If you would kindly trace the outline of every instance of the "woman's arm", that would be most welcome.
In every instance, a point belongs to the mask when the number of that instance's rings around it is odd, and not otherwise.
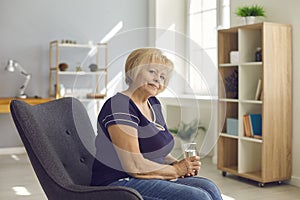
[[[164,179],[168,180],[173,179],[184,176],[189,174],[193,175],[194,171],[199,170],[199,157],[195,157],[187,158],[173,165],[165,165],[154,162],[144,158],[140,151],[138,142],[137,129],[126,125],[115,124],[108,127],[108,131],[123,168],[126,172],[132,176],[137,178],[150,179]]]
[[[178,162],[178,160],[170,154],[168,154],[165,159],[165,163],[168,164],[176,164],[174,163]]]

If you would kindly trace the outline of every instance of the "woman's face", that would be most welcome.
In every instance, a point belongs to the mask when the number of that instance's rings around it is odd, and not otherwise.
[[[144,65],[139,67],[142,67],[136,78],[133,82],[133,85],[138,89],[142,89],[144,93],[145,92],[150,96],[154,96],[161,92],[164,88],[164,86],[168,77],[168,69],[169,68],[164,65],[158,64],[153,63],[153,64]]]

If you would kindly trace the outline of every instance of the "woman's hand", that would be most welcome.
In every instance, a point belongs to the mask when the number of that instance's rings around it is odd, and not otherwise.
[[[178,162],[173,164],[173,165],[176,169],[179,176],[180,177],[190,176],[194,176],[198,174],[201,166],[200,157],[198,156],[193,156],[184,159]]]

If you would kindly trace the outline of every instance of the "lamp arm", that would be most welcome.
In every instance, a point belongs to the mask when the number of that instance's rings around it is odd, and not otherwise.
[[[24,95],[25,93],[25,89],[26,89],[31,77],[31,75],[30,74],[26,74],[22,72],[21,73],[26,76],[25,82],[23,84],[20,88],[20,95]]]
[[[29,75],[23,67],[18,63],[15,64],[16,69],[20,71],[20,73],[26,76]]]

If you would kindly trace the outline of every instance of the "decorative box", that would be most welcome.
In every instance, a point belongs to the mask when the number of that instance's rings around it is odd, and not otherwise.
[[[238,64],[239,62],[239,52],[237,51],[231,51],[230,54],[230,63],[234,64]]]
[[[227,123],[227,132],[228,134],[238,136],[238,119],[232,118],[227,118],[226,125]]]

